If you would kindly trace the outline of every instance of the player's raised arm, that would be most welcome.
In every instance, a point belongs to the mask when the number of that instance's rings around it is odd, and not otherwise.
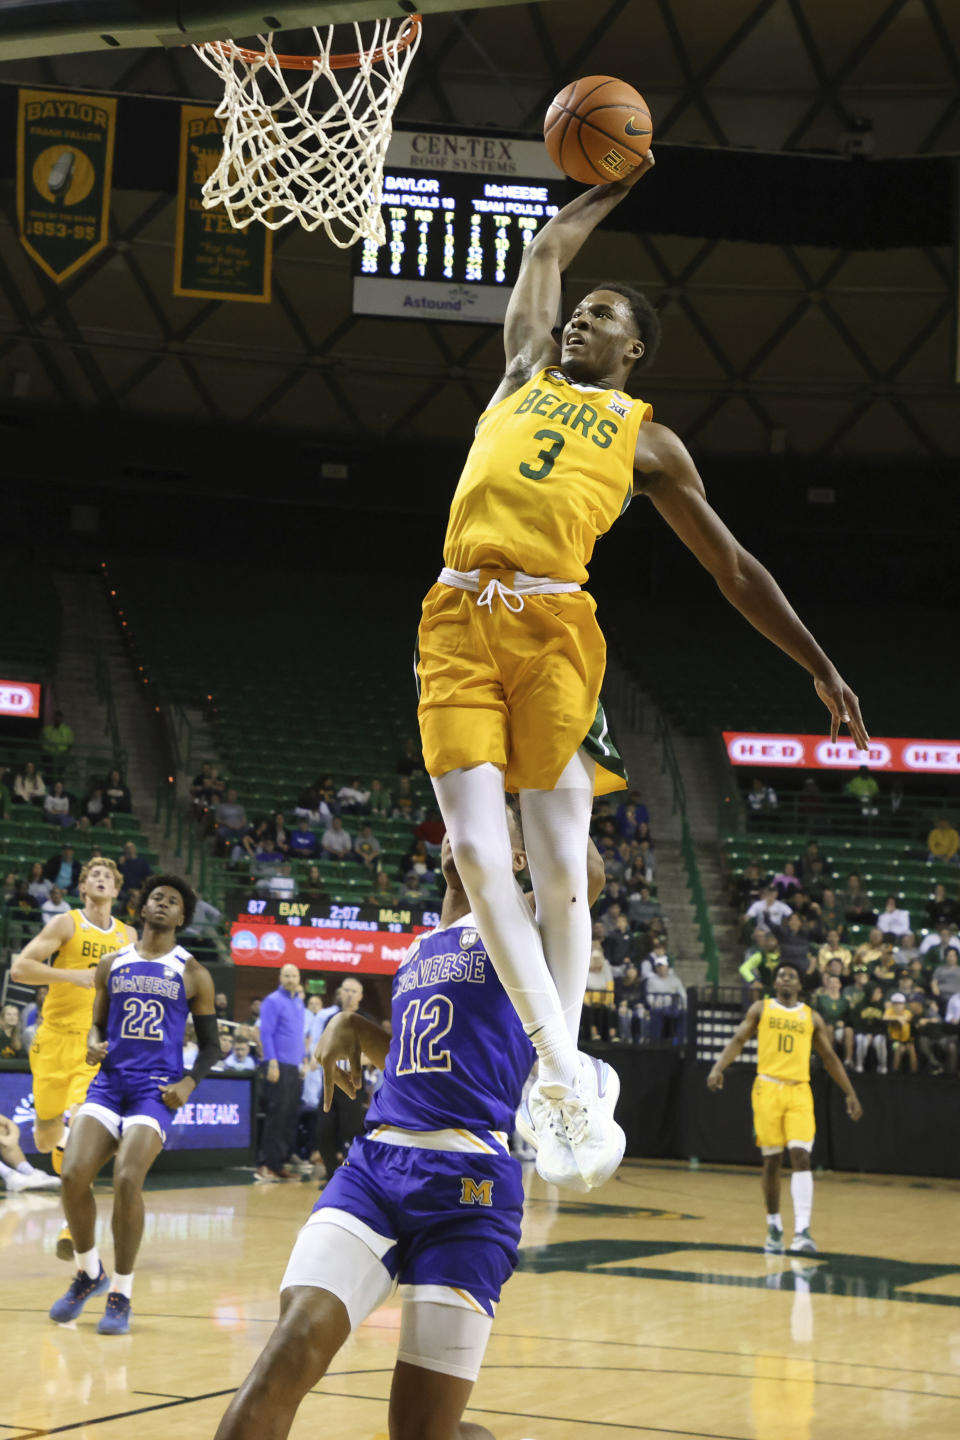
[[[831,738],[836,740],[841,723],[847,723],[855,745],[866,750],[870,741],[861,717],[858,700],[809,631],[805,627],[766,568],[738,542],[707,501],[703,483],[684,444],[670,429],[654,423],[642,424],[636,447],[637,493],[645,494],[677,535],[713,577],[723,595],[757,630],[813,675],[817,693],[831,714]]]
[[[818,1012],[811,1010],[814,1025],[813,1044],[824,1064],[826,1071],[843,1092],[845,1096],[847,1114],[854,1121],[858,1121],[862,1115],[862,1106],[846,1071],[831,1043],[824,1021]]]
[[[556,344],[552,337],[561,296],[561,276],[597,225],[623,200],[633,186],[655,163],[651,152],[626,180],[592,187],[560,210],[535,237],[525,250],[518,278],[511,295],[504,324],[505,376],[491,404],[510,393],[544,365],[557,358]]]
[[[707,1076],[707,1087],[716,1090],[723,1089],[723,1072],[741,1053],[746,1043],[756,1034],[763,1009],[763,1001],[757,1001],[752,1004],[718,1059]]]
[[[18,984],[37,986],[43,986],[53,983],[64,983],[86,988],[94,986],[94,973],[92,969],[56,968],[45,963],[53,955],[71,938],[74,932],[74,924],[72,911],[51,918],[40,931],[13,960],[11,966],[11,980]]]

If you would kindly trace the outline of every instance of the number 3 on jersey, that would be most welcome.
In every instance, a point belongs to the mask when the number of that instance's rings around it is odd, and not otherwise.
[[[437,1042],[450,1032],[453,1024],[453,1004],[447,996],[435,995],[422,1002],[418,999],[411,1000],[404,1010],[401,1027],[400,1048],[396,1071],[396,1075],[437,1072],[449,1072],[451,1068],[450,1050],[437,1050]]]
[[[541,463],[538,467],[523,461],[519,466],[520,473],[526,478],[537,481],[545,480],[552,470],[564,447],[565,437],[556,431],[542,428],[536,432],[533,438],[537,440],[549,441],[550,443],[540,450],[537,457]]]

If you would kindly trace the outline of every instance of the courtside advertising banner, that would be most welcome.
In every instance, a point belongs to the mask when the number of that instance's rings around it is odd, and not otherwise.
[[[35,719],[40,718],[41,708],[41,685],[37,683],[0,679],[0,718]]]
[[[184,297],[269,303],[271,298],[272,231],[256,221],[241,229],[234,228],[224,207],[203,208],[202,186],[221,160],[224,122],[216,118],[213,108],[186,104],[181,107],[180,155],[175,266],[173,294]]]
[[[820,735],[741,732],[722,732],[731,764],[737,766],[795,768],[826,770],[856,770],[863,766],[877,770],[919,774],[960,774],[960,741],[910,738],[875,738],[867,751],[859,751],[850,739],[831,740]]]
[[[117,99],[111,97],[21,89],[18,93],[17,208],[20,242],[48,277],[61,284],[107,245]]]
[[[309,928],[280,924],[257,926],[239,920],[232,925],[230,935],[231,959],[238,965],[280,968],[285,963],[292,963],[303,969],[340,970],[351,973],[394,974],[416,936],[426,932],[428,926],[413,926],[409,932],[399,933],[372,928],[347,925],[318,928]]]

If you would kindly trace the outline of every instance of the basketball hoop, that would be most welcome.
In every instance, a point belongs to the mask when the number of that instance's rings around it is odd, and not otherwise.
[[[255,219],[274,231],[296,219],[309,232],[322,227],[333,244],[345,249],[361,238],[384,244],[385,235],[381,212],[384,162],[392,131],[392,118],[411,61],[421,38],[421,16],[415,13],[397,21],[376,21],[370,43],[364,45],[360,24],[353,21],[357,50],[350,53],[332,53],[334,25],[322,32],[312,27],[318,54],[305,56],[276,53],[273,32],[257,37],[262,49],[246,49],[229,40],[194,45],[197,55],[224,81],[224,98],[214,113],[225,122],[221,161],[202,187],[204,208],[223,205],[234,228],[243,229]],[[338,71],[356,72],[341,82]]]

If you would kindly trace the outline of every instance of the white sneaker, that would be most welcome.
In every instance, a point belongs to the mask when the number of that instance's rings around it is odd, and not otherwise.
[[[516,1121],[518,1132],[536,1152],[536,1170],[547,1183],[583,1191],[587,1188],[582,1179],[565,1131],[560,1101],[542,1093],[538,1080],[517,1112]]]
[[[27,1181],[26,1188],[31,1189],[59,1189],[61,1185],[61,1176],[53,1174],[49,1174],[32,1166],[29,1174],[21,1177]]]
[[[11,1194],[20,1192],[30,1188],[36,1188],[29,1185],[29,1177],[18,1172],[14,1172],[4,1178],[4,1182],[7,1192]]]
[[[528,1097],[530,1115],[538,1141],[537,1171],[548,1182],[578,1189],[595,1188],[606,1182],[619,1166],[625,1147],[625,1134],[612,1117],[620,1091],[619,1076],[606,1062],[581,1054],[575,1089],[556,1099],[543,1094],[538,1081]]]

